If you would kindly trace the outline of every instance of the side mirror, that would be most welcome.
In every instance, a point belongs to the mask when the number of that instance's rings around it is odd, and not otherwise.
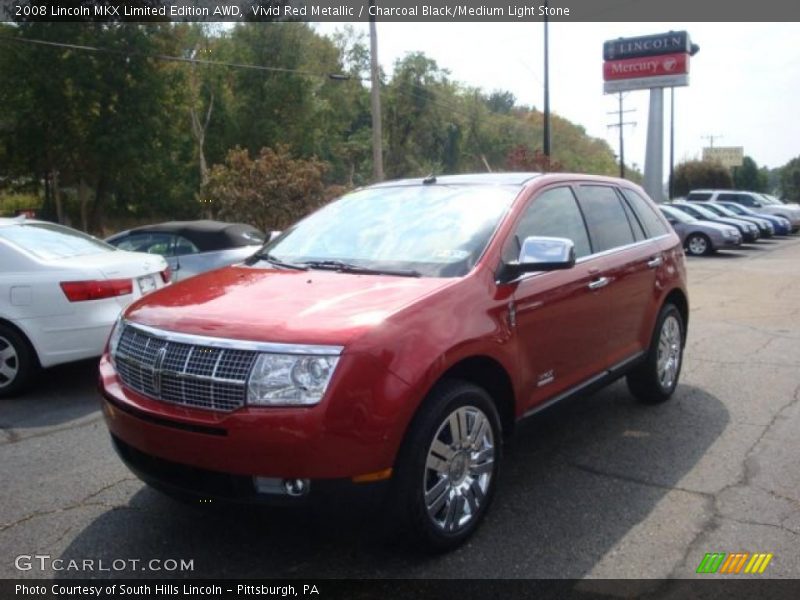
[[[575,253],[573,241],[565,238],[530,236],[523,241],[518,260],[504,265],[499,277],[503,281],[511,281],[524,273],[570,269],[575,265]]]

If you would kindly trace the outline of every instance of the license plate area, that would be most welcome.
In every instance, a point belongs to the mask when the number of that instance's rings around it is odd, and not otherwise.
[[[137,279],[140,290],[143,295],[148,293],[156,289],[156,283],[154,275],[148,275],[146,276],[140,277]]]

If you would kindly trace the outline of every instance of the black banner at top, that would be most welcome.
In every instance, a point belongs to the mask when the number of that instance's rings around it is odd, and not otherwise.
[[[688,33],[684,31],[672,31],[666,33],[628,38],[621,38],[604,42],[603,53],[604,60],[613,60],[678,53],[691,53],[691,44]]]
[[[124,21],[135,22],[161,21],[238,22],[299,21],[322,22],[365,22],[370,20],[402,22],[517,22],[550,20],[565,22],[640,22],[679,21],[704,22],[739,21],[799,21],[800,13],[797,3],[784,0],[760,0],[756,5],[749,0],[680,0],[656,1],[606,0],[463,0],[133,0],[0,0],[0,21]]]

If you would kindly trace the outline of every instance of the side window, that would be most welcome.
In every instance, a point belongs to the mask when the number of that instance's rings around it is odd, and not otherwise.
[[[172,236],[168,234],[159,234],[141,233],[128,236],[115,244],[119,249],[124,250],[138,252],[142,252],[166,256],[170,255],[172,243]]]
[[[635,242],[644,240],[647,236],[644,231],[644,229],[639,219],[633,211],[628,202],[624,201],[623,200],[622,205],[627,217],[633,233]]]
[[[726,193],[719,193],[717,199],[721,201],[731,201],[735,202],[740,199],[744,199],[744,196],[738,194]]]
[[[582,185],[578,189],[580,207],[586,218],[594,252],[598,252],[633,243],[634,236],[620,198],[612,187],[596,185]]]
[[[560,187],[544,191],[530,203],[521,217],[513,234],[507,242],[503,254],[503,261],[508,262],[517,260],[523,239],[530,236],[545,236],[571,239],[574,243],[576,259],[591,254],[591,248],[584,221],[570,187]]]
[[[200,253],[200,251],[196,246],[196,245],[189,240],[181,236],[175,236],[175,243],[174,254],[180,256],[191,254],[195,254]]]
[[[687,197],[688,200],[693,200],[704,201],[710,199],[712,193],[708,192],[690,192]]]
[[[655,211],[656,209],[644,198],[638,193],[633,190],[627,189],[623,189],[623,194],[630,204],[633,210],[643,225],[647,233],[647,237],[657,237],[669,233],[667,227]]]

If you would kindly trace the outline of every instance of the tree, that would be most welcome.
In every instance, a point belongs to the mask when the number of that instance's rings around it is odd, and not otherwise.
[[[789,161],[781,170],[780,181],[780,192],[782,199],[794,202],[800,201],[800,156]]]
[[[734,174],[733,178],[735,189],[742,190],[760,192],[764,192],[768,191],[768,176],[764,171],[759,169],[755,161],[750,156],[744,156],[742,166],[734,168]]]
[[[547,156],[538,148],[532,154],[527,146],[521,144],[511,149],[506,159],[506,166],[508,170],[513,171],[552,172],[563,170],[563,166],[558,162]]]
[[[694,160],[685,162],[677,165],[674,171],[674,192],[676,196],[685,196],[693,189],[701,188],[732,189],[734,184],[729,171],[719,163]]]
[[[246,149],[235,148],[230,151],[223,165],[216,165],[210,170],[208,183],[203,192],[204,200],[209,203],[218,218],[249,223],[264,231],[283,229],[322,204],[328,197],[328,190],[323,182],[323,177],[330,165],[316,159],[298,159],[293,157],[287,145],[279,145],[275,149],[263,148],[257,158],[252,159]]]

